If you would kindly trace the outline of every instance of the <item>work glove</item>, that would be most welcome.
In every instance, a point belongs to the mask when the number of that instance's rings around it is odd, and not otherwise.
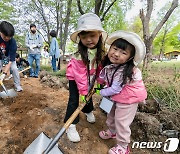
[[[84,95],[80,95],[80,100],[85,103],[87,103],[86,98],[86,96]]]
[[[33,44],[32,47],[33,49],[38,47],[36,46],[38,45]]]
[[[6,75],[4,74],[6,73],[1,73],[0,76],[0,80],[3,81]]]
[[[95,93],[99,95],[100,95],[100,90],[103,89],[103,85],[99,84],[97,84],[97,87],[95,89]]]
[[[30,50],[34,51],[34,50],[33,46],[28,47],[30,48]]]

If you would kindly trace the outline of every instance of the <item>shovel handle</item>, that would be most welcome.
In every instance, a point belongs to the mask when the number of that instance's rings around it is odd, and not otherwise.
[[[28,67],[23,70],[19,71],[19,74],[31,68],[30,66]]]
[[[70,125],[78,115],[82,109],[83,109],[86,104],[86,103],[85,103],[81,101],[80,100],[80,105],[78,107],[71,116],[66,122],[63,127],[66,129],[70,126]],[[92,96],[95,92],[94,88],[87,96],[86,99],[87,103],[88,102]]]
[[[54,138],[47,147],[45,151],[44,150],[43,154],[48,154],[51,150],[56,144],[62,135],[64,134],[65,130],[67,130],[67,129],[77,116],[86,104],[86,103],[80,101],[80,105],[79,106],[71,116],[66,122],[63,127]],[[89,93],[86,98],[87,102],[89,101],[92,96],[95,92],[95,91],[93,88]]]
[[[7,95],[8,93],[8,92],[3,83],[1,79],[0,82],[0,83],[4,90]]]

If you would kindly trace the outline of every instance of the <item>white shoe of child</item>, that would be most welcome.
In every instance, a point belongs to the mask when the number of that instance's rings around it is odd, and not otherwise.
[[[68,139],[73,142],[79,142],[80,141],[80,137],[79,134],[76,129],[76,125],[75,124],[71,124],[67,130],[66,131]]]
[[[89,113],[85,113],[85,114],[87,117],[87,121],[90,123],[95,123],[95,117],[92,111]]]
[[[24,75],[24,78],[27,78],[27,75]]]
[[[19,85],[16,89],[17,92],[19,92],[23,91],[22,87],[20,86]]]

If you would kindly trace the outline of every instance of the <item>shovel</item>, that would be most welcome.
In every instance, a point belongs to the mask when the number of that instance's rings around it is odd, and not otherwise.
[[[29,65],[28,67],[20,71],[19,70],[19,74],[31,68]]]
[[[14,89],[11,89],[7,90],[2,81],[1,79],[0,82],[0,83],[4,90],[3,92],[0,92],[0,97],[5,98],[9,97],[13,97],[17,96],[17,94]]]
[[[78,107],[60,130],[53,139],[53,140],[48,137],[47,136],[47,135],[42,132],[26,149],[24,152],[24,154],[57,154],[63,154],[59,148],[58,147],[57,143],[60,138],[68,128],[70,125],[78,115],[82,109],[83,109],[86,104],[87,103],[80,102],[80,103],[79,107]],[[88,102],[94,93],[95,93],[94,89],[92,89],[89,93],[86,98],[86,99]]]

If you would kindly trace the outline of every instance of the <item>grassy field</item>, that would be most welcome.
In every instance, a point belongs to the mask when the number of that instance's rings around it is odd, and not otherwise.
[[[174,110],[180,108],[180,61],[168,61],[160,62],[156,61],[156,62],[151,63],[149,69],[143,73],[145,84],[147,88],[148,92],[148,98],[151,99],[156,99],[160,103],[163,105],[167,106],[171,109]]]

